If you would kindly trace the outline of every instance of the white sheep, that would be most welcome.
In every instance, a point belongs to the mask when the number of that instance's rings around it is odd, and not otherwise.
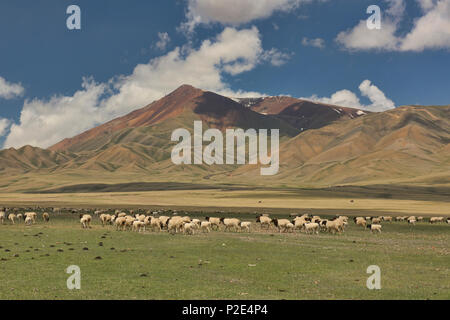
[[[431,217],[430,219],[430,223],[435,223],[444,222],[444,218],[442,217]]]
[[[32,225],[33,223],[33,222],[32,218],[28,216],[28,217],[25,218],[25,225]]]
[[[89,219],[90,218],[86,217],[83,216],[80,220],[81,226],[84,230],[85,229],[89,228]]]
[[[241,222],[240,225],[241,232],[242,230],[246,230],[247,232],[251,232],[250,231],[251,222]]]
[[[204,233],[205,231],[209,233],[211,228],[211,222],[207,221],[202,221],[200,227],[201,225],[201,229]]]
[[[10,215],[9,213],[8,220],[9,220],[13,223],[11,224],[15,224],[16,215],[12,213]]]
[[[132,228],[133,231],[140,232],[145,230],[145,226],[144,222],[137,220],[136,219],[133,223]]]
[[[220,218],[212,217],[205,217],[205,220],[211,223],[211,224],[210,228],[214,230],[219,230],[220,228],[221,219]]]
[[[181,231],[184,223],[181,217],[177,216],[172,218],[168,221],[168,230],[171,234],[172,232],[177,233]]]
[[[239,229],[240,224],[240,220],[236,218],[221,218],[220,221],[224,224],[225,228],[225,231],[233,229],[233,230],[237,232]]]
[[[120,230],[119,229],[123,230],[125,229],[125,225],[126,219],[125,217],[119,217],[115,219],[116,230]]]
[[[185,234],[189,234],[194,235],[195,231],[194,233],[195,228],[195,224],[191,222],[189,223],[187,223],[183,221],[182,224],[183,222],[183,233]]]
[[[310,222],[308,223],[307,223],[303,226],[306,233],[314,233],[318,234],[319,232],[319,224],[317,223]]]
[[[261,215],[257,217],[256,222],[261,224],[261,228],[263,228],[263,226],[267,226],[267,229],[269,229],[271,225],[272,221],[273,220],[269,217],[265,215]]]
[[[355,216],[354,221],[357,226],[361,226],[365,228],[366,226],[366,219],[362,217],[356,217]]]
[[[372,233],[376,231],[379,233],[381,233],[382,226],[379,224],[368,224],[370,225],[366,225],[368,226],[366,227],[370,229]]]
[[[274,225],[278,228],[280,233],[282,232],[286,232],[287,230],[287,225],[289,224],[293,224],[287,219],[273,219]]]
[[[0,220],[1,224],[4,224],[5,218],[5,213],[6,212],[2,211],[0,213]]]
[[[44,212],[42,216],[43,221],[45,222],[49,222],[50,218],[49,214],[46,212]]]

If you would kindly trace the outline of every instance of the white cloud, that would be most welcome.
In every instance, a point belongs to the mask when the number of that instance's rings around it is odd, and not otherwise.
[[[10,124],[10,121],[8,119],[0,118],[0,137],[1,137],[6,133],[8,128]]]
[[[286,12],[296,8],[302,3],[312,1],[310,0],[223,0],[188,0],[187,21],[182,25],[182,29],[191,33],[198,24],[218,23],[235,26],[243,24],[259,19],[267,18],[275,12]]]
[[[389,110],[395,108],[395,104],[392,100],[388,99],[382,91],[369,80],[365,80],[360,84],[359,88],[361,95],[367,97],[371,101],[371,105],[365,105],[361,104],[360,100],[356,94],[349,90],[344,89],[336,92],[329,97],[318,97],[316,94],[308,98],[301,98],[304,99],[329,104],[360,109],[369,111],[378,112]]]
[[[285,53],[282,52],[275,48],[273,48],[269,50],[264,52],[261,57],[264,61],[268,61],[269,62],[274,66],[280,66],[286,63],[291,58],[291,54]]]
[[[158,36],[159,40],[158,41],[156,44],[156,46],[159,50],[164,51],[166,50],[167,46],[170,42],[171,40],[167,32],[162,33],[160,32],[159,31]]]
[[[305,46],[310,46],[322,49],[325,47],[325,43],[324,39],[319,38],[311,39],[304,37],[302,40],[302,45]]]
[[[146,105],[172,91],[183,84],[190,84],[196,87],[220,93],[227,96],[240,97],[260,96],[262,93],[241,91],[235,92],[223,81],[223,74],[237,75],[250,70],[271,57],[270,63],[277,63],[277,51],[269,50],[269,54],[263,50],[258,29],[254,27],[249,29],[239,30],[232,28],[227,28],[214,39],[204,41],[199,48],[183,47],[178,47],[165,55],[151,60],[146,64],[137,65],[132,74],[111,79],[108,83],[97,84],[91,79],[84,79],[82,89],[78,91],[72,96],[66,96],[56,95],[47,100],[34,99],[25,101],[20,117],[20,121],[11,125],[10,131],[5,142],[5,147],[20,147],[27,144],[42,147],[48,147],[65,138],[73,136],[104,122],[125,114]]]
[[[385,15],[382,11],[381,29],[376,29],[370,30],[367,26],[367,20],[362,20],[353,28],[339,33],[336,39],[337,42],[343,45],[346,49],[353,50],[370,50],[374,49],[379,50],[396,50],[398,46],[399,41],[395,34],[397,30],[397,26],[404,12],[405,8],[403,0],[384,0],[390,4],[390,6]]]
[[[450,49],[450,0],[416,0],[422,9],[423,15],[415,20],[413,28],[404,36],[398,36],[398,29],[399,23],[404,16],[405,8],[405,4],[404,0],[385,0],[390,5],[384,16],[382,13],[382,22],[381,29],[369,30],[366,25],[366,20],[362,20],[353,28],[339,33],[335,40],[349,50],[371,50],[394,51],[422,51],[428,49]]]
[[[0,98],[9,99],[11,99],[22,95],[25,91],[23,87],[20,83],[11,83],[7,81],[2,77],[0,75]]]
[[[422,51],[426,49],[438,49],[445,48],[450,49],[450,0],[430,1],[432,0],[419,0],[424,11],[426,14],[415,21],[412,31],[404,38],[400,47],[400,50],[405,51]]]

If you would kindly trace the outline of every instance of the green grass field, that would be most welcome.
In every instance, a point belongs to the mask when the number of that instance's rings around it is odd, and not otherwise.
[[[8,223],[0,226],[0,299],[450,299],[450,225],[419,223],[414,227],[402,222],[384,223],[382,234],[373,234],[350,223],[346,232],[341,235],[322,234],[317,235],[268,233],[257,229],[249,233],[215,232],[190,236],[148,232],[142,233],[116,231],[112,226],[102,227],[95,217],[90,230],[81,230],[77,215],[53,216],[49,224],[44,224],[40,219],[36,225],[27,228],[23,223],[14,225]],[[368,265],[378,265],[381,269],[381,290],[367,290],[366,285]],[[69,265],[78,265],[81,269],[81,290],[68,290],[66,284],[69,275],[65,271]],[[254,215],[248,214],[241,219],[254,221]]]

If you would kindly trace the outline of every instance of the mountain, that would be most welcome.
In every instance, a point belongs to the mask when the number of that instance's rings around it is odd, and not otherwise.
[[[46,150],[28,146],[18,149],[0,150],[0,172],[4,173],[0,191],[48,190],[52,188],[89,184],[93,185],[102,184],[179,182],[186,183],[223,184],[324,187],[340,185],[366,185],[388,183],[397,185],[410,184],[430,186],[450,184],[450,106],[433,107],[407,106],[380,113],[372,113],[350,108],[329,105],[288,97],[268,97],[248,99],[233,99],[185,85],[163,98],[135,111],[73,137],[65,139]],[[171,133],[178,128],[185,128],[192,132],[193,122],[201,119],[204,129],[215,128],[222,130],[230,127],[264,129],[280,129],[280,171],[276,176],[261,176],[258,165],[198,165],[176,166],[171,162],[171,152],[175,142],[170,141]]]
[[[179,128],[181,123],[193,127],[193,120],[201,120],[210,128],[224,129],[228,127],[249,128],[279,128],[283,134],[291,136],[298,134],[298,130],[286,123],[274,117],[263,115],[245,107],[229,98],[210,92],[200,90],[188,85],[184,85],[165,97],[145,107],[87,131],[75,137],[66,139],[50,147],[51,151],[60,151],[83,152],[101,149],[116,138],[118,132],[125,132],[129,135],[129,129],[153,126],[165,122],[172,122],[172,129]],[[173,121],[180,118],[182,121]]]
[[[280,175],[276,180],[293,183],[297,182],[306,185],[327,185],[389,183],[393,181],[409,183],[450,184],[450,106],[425,107],[417,106],[406,106],[380,113],[372,113],[351,121],[338,121],[319,129],[306,131],[280,145]],[[243,175],[256,176],[256,169],[249,166],[240,168],[234,172],[235,176]]]
[[[16,173],[20,173],[40,169],[49,169],[63,164],[69,161],[75,157],[74,155],[56,152],[30,146],[24,146],[23,148],[17,149],[12,148],[4,150],[0,150],[0,172],[9,174]]]
[[[302,131],[320,128],[335,121],[341,120],[354,119],[367,114],[371,112],[356,109],[314,102],[306,100],[283,96],[280,97],[273,97],[236,99],[238,102],[256,112],[267,115],[273,115],[277,118],[285,122]]]

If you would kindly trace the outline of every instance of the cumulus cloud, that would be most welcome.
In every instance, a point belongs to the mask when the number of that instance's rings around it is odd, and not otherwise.
[[[6,147],[20,147],[27,144],[46,148],[65,138],[73,136],[102,123],[146,105],[172,91],[181,85],[186,83],[207,90],[214,91],[227,96],[240,97],[261,96],[259,92],[232,91],[223,79],[224,74],[235,75],[243,73],[266,61],[276,64],[277,51],[269,50],[269,54],[262,48],[261,37],[257,28],[238,30],[229,27],[214,38],[203,41],[199,48],[193,48],[188,46],[176,48],[165,55],[151,60],[146,64],[137,65],[131,75],[115,77],[106,83],[97,83],[92,79],[84,79],[81,89],[71,96],[56,95],[47,100],[38,99],[26,100],[22,109],[19,122],[12,124],[4,145]]]
[[[166,50],[167,46],[170,42],[170,37],[167,32],[161,33],[160,31],[158,34],[158,39],[159,39],[155,45],[159,50],[164,51]]]
[[[425,14],[414,22],[414,26],[411,32],[406,35],[402,41],[400,48],[403,51],[422,51],[426,49],[438,49],[445,48],[450,49],[450,0],[442,0],[438,1],[426,0],[419,0],[422,8]]]
[[[10,121],[8,119],[0,118],[0,137],[1,137],[6,133],[8,128],[10,124]]]
[[[400,20],[404,13],[405,7],[403,0],[385,0],[390,6],[386,13],[382,15],[381,29],[376,29],[370,30],[367,26],[367,20],[360,20],[356,26],[348,30],[339,33],[335,40],[347,49],[352,50],[369,50],[373,49],[382,50],[395,50],[398,48],[399,40],[395,34]]]
[[[11,83],[7,81],[4,78],[0,76],[0,98],[7,99],[12,99],[16,97],[21,96],[24,92],[25,91],[23,87],[20,83]]]
[[[261,56],[262,60],[270,62],[273,66],[280,66],[286,63],[291,58],[291,54],[282,52],[275,48],[265,51]]]
[[[428,49],[450,49],[450,0],[416,0],[422,9],[423,15],[415,20],[412,28],[405,36],[398,36],[398,26],[404,15],[405,9],[405,0],[385,0],[390,7],[382,17],[382,22],[381,29],[369,30],[366,25],[366,20],[362,20],[354,27],[350,29],[339,33],[335,40],[349,50],[371,50],[394,51],[422,51]]]
[[[372,103],[368,105],[361,104],[359,97],[351,91],[346,89],[338,91],[331,95],[331,97],[319,97],[316,95],[303,99],[329,104],[360,109],[376,112],[386,111],[395,108],[395,103],[385,96],[383,92],[369,80],[365,80],[360,84],[359,88],[361,95],[367,97]]]
[[[302,41],[302,45],[305,46],[310,46],[322,49],[325,47],[325,43],[324,39],[318,38],[312,39],[306,38],[308,37],[303,37]]]
[[[188,0],[187,21],[182,25],[182,29],[191,33],[198,24],[218,23],[235,26],[243,24],[259,19],[267,18],[275,12],[286,12],[296,8],[302,3],[312,1],[310,0],[223,0]]]

